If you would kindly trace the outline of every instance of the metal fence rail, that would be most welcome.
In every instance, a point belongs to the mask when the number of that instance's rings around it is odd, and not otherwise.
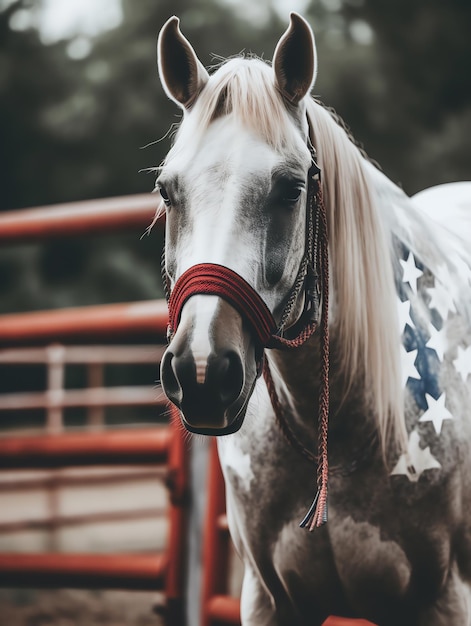
[[[52,434],[20,436],[0,438],[0,468],[22,468],[44,468],[99,465],[122,464],[167,463],[174,435],[167,426],[162,428],[105,430],[98,432],[67,432]]]
[[[138,336],[151,337],[161,341],[165,338],[167,329],[167,306],[163,300],[100,305],[54,310],[0,315],[0,345],[9,346],[13,345],[17,346],[52,342],[79,341],[83,342],[96,339],[101,342],[112,339],[118,340],[124,336],[131,338]]]
[[[134,590],[156,590],[163,589],[168,568],[168,554],[122,554],[118,555],[100,554],[14,554],[2,553],[0,557],[0,586],[47,588],[51,587],[123,589]]]
[[[157,204],[156,198],[148,194],[142,194],[53,205],[0,213],[0,241],[4,244],[20,241],[25,241],[108,232],[115,230],[140,229],[144,230],[151,224],[154,217]]]

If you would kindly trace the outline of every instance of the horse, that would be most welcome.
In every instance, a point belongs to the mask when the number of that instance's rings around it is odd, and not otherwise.
[[[161,364],[161,382],[168,399],[177,407],[184,427],[191,432],[216,437],[226,488],[228,522],[232,539],[244,565],[240,616],[243,626],[318,626],[330,615],[367,619],[380,626],[466,626],[471,624],[471,417],[470,412],[471,324],[471,221],[463,203],[453,203],[453,188],[412,200],[377,168],[355,144],[335,114],[310,95],[318,69],[314,34],[302,16],[291,12],[289,26],[276,45],[272,63],[250,56],[230,58],[209,74],[180,30],[179,19],[172,16],[161,29],[158,41],[158,68],[164,92],[184,112],[171,146],[157,174],[158,214],[166,213],[164,276],[169,292],[169,343]],[[459,197],[469,197],[470,184],[466,184]],[[427,204],[436,205],[432,216],[427,215]]]

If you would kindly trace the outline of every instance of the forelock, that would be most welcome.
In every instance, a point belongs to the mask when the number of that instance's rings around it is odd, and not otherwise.
[[[233,115],[241,126],[253,132],[278,152],[296,150],[296,140],[299,140],[294,118],[294,112],[289,110],[281,94],[276,88],[272,70],[269,64],[257,58],[249,58],[237,57],[224,62],[212,75],[189,113],[185,115],[175,139],[174,148],[178,151],[177,145],[188,140],[187,133],[191,133],[192,141],[199,141],[212,122],[225,115]]]

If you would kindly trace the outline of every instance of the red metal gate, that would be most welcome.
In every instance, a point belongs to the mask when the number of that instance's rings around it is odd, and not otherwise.
[[[146,464],[162,466],[170,497],[167,549],[160,554],[66,554],[62,553],[0,554],[0,585],[8,586],[139,589],[165,591],[165,622],[177,626],[184,623],[183,598],[184,587],[186,498],[188,486],[187,450],[181,428],[171,420],[167,426],[148,428],[83,432],[64,432],[57,414],[65,407],[86,405],[93,408],[122,404],[131,405],[164,403],[163,394],[152,388],[136,390],[121,388],[66,391],[62,389],[63,367],[66,361],[83,362],[96,352],[95,346],[80,357],[80,347],[67,344],[95,340],[106,341],[147,336],[156,344],[165,340],[167,317],[166,302],[151,301],[29,313],[0,315],[0,361],[4,363],[26,362],[31,359],[49,364],[50,380],[60,380],[44,392],[3,395],[1,408],[46,408],[48,417],[46,434],[0,438],[0,468],[63,468],[72,466]],[[153,219],[154,203],[150,196],[134,196],[13,212],[0,215],[0,239],[5,243],[100,232],[133,227],[144,229]],[[117,358],[112,346],[102,349],[101,359]],[[121,356],[139,352],[142,363],[142,351],[125,346],[120,349]],[[38,344],[44,348],[24,348]]]

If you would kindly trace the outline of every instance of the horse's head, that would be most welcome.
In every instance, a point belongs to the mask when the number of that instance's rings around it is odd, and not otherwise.
[[[257,59],[234,59],[224,64],[210,77],[179,28],[179,20],[173,16],[163,27],[158,42],[159,72],[166,94],[183,109],[183,120],[157,180],[162,202],[166,208],[166,271],[170,290],[192,266],[208,263],[226,267],[241,276],[263,299],[277,322],[284,311],[305,251],[307,175],[311,162],[304,98],[312,87],[316,69],[314,38],[311,29],[301,17],[292,13],[290,25],[276,47],[272,67]],[[185,426],[193,432],[216,435],[234,432],[240,427],[259,371],[261,347],[250,325],[226,299],[220,296],[195,293],[184,302],[173,337],[162,361],[161,381],[168,398],[181,409]],[[291,309],[288,325],[297,320],[303,305],[303,297],[300,293]]]

